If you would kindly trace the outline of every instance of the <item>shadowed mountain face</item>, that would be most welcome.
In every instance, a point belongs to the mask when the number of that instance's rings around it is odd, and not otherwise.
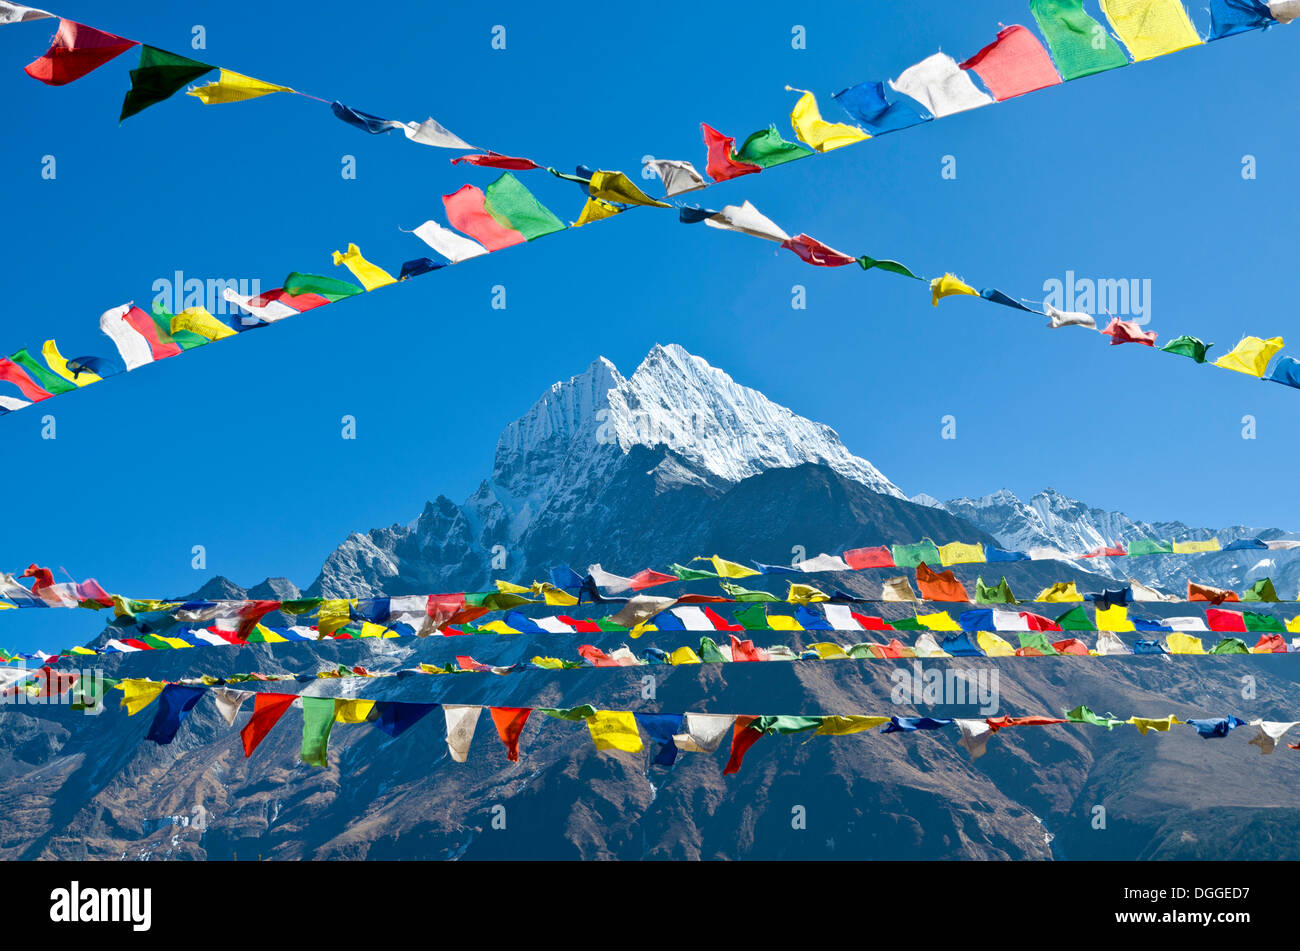
[[[468,764],[451,762],[438,709],[396,739],[368,725],[335,725],[326,770],[300,764],[301,712],[291,709],[249,760],[238,740],[252,703],[229,728],[205,697],[167,747],[144,741],[155,707],[131,719],[115,705],[94,717],[60,706],[12,705],[0,714],[0,858],[124,858],[1300,858],[1299,756],[1284,746],[1268,757],[1247,743],[1253,727],[1207,742],[1183,726],[1166,735],[1080,726],[1002,729],[977,762],[955,743],[957,732],[764,737],[751,750],[739,775],[723,777],[726,754],[681,754],[672,769],[652,765],[653,743],[642,753],[597,753],[584,725],[533,714],[523,733],[520,763],[509,763],[488,715],[481,717]],[[551,390],[501,436],[492,476],[462,505],[439,496],[411,523],[352,535],[327,560],[306,594],[365,596],[482,589],[498,578],[524,582],[546,577],[552,565],[600,563],[620,575],[712,553],[782,565],[801,555],[922,538],[1062,548],[1136,524],[1067,499],[911,501],[868,461],[852,455],[829,428],[794,415],[677,347],[657,347],[629,379],[604,360]],[[309,682],[309,695],[532,707],[592,704],[599,708],[659,712],[985,716],[973,705],[894,703],[892,673],[913,670],[911,661],[842,661],[542,671]],[[924,661],[925,668],[998,675],[998,715],[1057,714],[1080,703],[1119,715],[1293,719],[1300,707],[1295,655],[960,659]],[[282,644],[97,657],[107,676],[163,679],[248,672],[310,674],[343,663],[383,671],[470,657],[503,666],[539,655],[573,658],[583,642],[612,652],[627,634],[549,634]],[[1056,561],[958,567],[962,581],[1005,576],[1023,597],[1058,579],[1095,589],[1130,570],[1117,561],[1080,568]],[[212,598],[294,597],[294,582],[271,578],[249,590],[217,577],[196,594]],[[810,632],[753,632],[760,646],[867,638]],[[633,651],[696,644],[686,632],[656,632],[627,643]],[[857,576],[810,575],[813,584],[855,590]],[[1241,696],[1245,672],[1256,678],[1251,700]]]

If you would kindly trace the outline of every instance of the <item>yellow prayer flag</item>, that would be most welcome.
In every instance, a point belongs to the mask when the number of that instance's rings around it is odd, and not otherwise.
[[[580,227],[589,223],[607,218],[620,213],[623,211],[608,202],[593,197],[588,199],[578,219],[570,223],[574,227]]]
[[[141,711],[156,699],[166,685],[161,682],[144,680],[126,679],[116,686],[123,691],[122,706],[126,707],[128,715],[134,715]]]
[[[333,252],[333,261],[335,266],[344,265],[359,280],[367,292],[397,282],[389,273],[365,259],[362,255],[357,245],[349,243],[347,253]]]
[[[983,545],[953,542],[949,544],[938,546],[941,563],[944,567],[956,564],[982,563],[986,561]]]
[[[187,331],[204,337],[211,341],[237,335],[235,331],[218,320],[201,306],[187,309],[172,317],[170,328],[172,333]]]
[[[1171,726],[1182,723],[1174,714],[1164,718],[1130,717],[1126,722],[1137,727],[1140,733],[1144,735],[1150,730],[1161,732],[1167,732]]]
[[[353,724],[368,722],[376,701],[364,699],[335,699],[335,706],[334,721],[338,723]]]
[[[563,669],[563,661],[558,658],[535,656],[530,660],[533,665],[546,669]]]
[[[798,138],[817,152],[824,152],[869,139],[870,135],[855,126],[842,123],[831,123],[822,119],[814,93],[787,86],[787,90],[803,92],[790,115],[793,128]]]
[[[496,580],[494,583],[497,589],[500,593],[513,594],[532,594],[534,589],[502,580]]]
[[[1201,639],[1184,633],[1171,633],[1166,638],[1167,646],[1171,654],[1206,654]]]
[[[538,583],[533,586],[532,593],[543,595],[544,601],[547,605],[558,606],[571,606],[579,604],[579,598],[550,583]]]
[[[797,604],[808,604],[829,601],[829,596],[811,585],[795,583],[790,583],[787,602]]]
[[[849,735],[865,731],[890,722],[891,717],[883,716],[872,716],[860,715],[846,716],[830,715],[822,718],[822,722],[813,735]]]
[[[339,629],[347,625],[351,618],[351,609],[353,602],[346,599],[327,599],[318,607],[317,628],[321,638],[331,636]]]
[[[945,612],[935,613],[915,616],[917,621],[928,630],[949,632],[962,630],[961,626]]]
[[[599,201],[669,208],[671,205],[654,199],[644,193],[621,172],[596,171],[587,186],[592,201]]]
[[[633,713],[629,712],[598,711],[586,720],[596,749],[600,750],[615,749],[634,753],[643,750],[643,743]]]
[[[1262,377],[1271,359],[1285,345],[1282,337],[1274,337],[1266,340],[1252,336],[1247,336],[1232,350],[1214,361],[1215,366],[1243,373],[1257,377]]]
[[[364,638],[392,638],[400,636],[395,631],[382,625],[367,621],[362,621],[360,636]]]
[[[499,634],[515,634],[520,632],[510,627],[500,620],[495,620],[480,626],[478,630]]]
[[[99,376],[87,370],[83,370],[79,373],[74,373],[69,367],[66,360],[60,353],[54,340],[47,340],[42,347],[42,354],[47,364],[56,374],[80,387],[102,380]]]
[[[1135,626],[1128,619],[1126,605],[1113,605],[1106,608],[1097,608],[1095,612],[1095,624],[1098,631],[1121,632],[1131,632],[1135,630]]]
[[[934,279],[930,283],[932,295],[932,305],[937,306],[939,300],[949,296],[958,295],[968,295],[979,296],[979,292],[950,273],[946,273],[943,277]]]
[[[701,659],[691,647],[687,646],[677,648],[670,654],[669,661],[671,665],[679,665],[698,664],[702,663]]]
[[[793,617],[788,615],[772,614],[767,617],[768,626],[771,630],[780,631],[800,631],[804,630],[801,624]]]
[[[260,640],[255,642],[271,643],[284,643],[288,640],[271,629],[260,623],[254,626],[253,634]]]
[[[1084,597],[1077,591],[1076,582],[1066,582],[1056,583],[1040,592],[1035,600],[1039,602],[1057,603],[1068,602],[1082,602]]]
[[[977,645],[990,656],[1015,656],[1015,650],[1011,644],[993,632],[977,632]]]
[[[732,578],[741,578],[760,575],[760,572],[726,560],[715,554],[712,558],[698,557],[692,560],[699,561],[704,560],[711,561],[717,574],[721,577]]]
[[[269,83],[222,68],[217,81],[188,90],[187,94],[200,99],[205,105],[230,103],[248,100],[276,92],[296,92],[291,88]]]
[[[1300,614],[1286,621],[1286,629],[1288,633],[1300,634]]]
[[[1135,62],[1149,59],[1191,47],[1202,43],[1180,0],[1101,0],[1100,5],[1115,31],[1128,48]]]
[[[1173,553],[1182,554],[1221,551],[1220,541],[1216,537],[1207,541],[1173,541],[1172,546]]]
[[[161,635],[154,635],[168,644],[172,649],[182,649],[191,648],[195,646],[179,638],[166,637]]]
[[[821,659],[845,659],[849,658],[849,654],[839,645],[832,642],[819,642],[811,645],[811,648],[816,651]]]

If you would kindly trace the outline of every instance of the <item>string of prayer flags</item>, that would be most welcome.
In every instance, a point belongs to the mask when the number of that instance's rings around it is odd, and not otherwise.
[[[1230,351],[1213,362],[1215,366],[1261,378],[1273,356],[1282,349],[1284,342],[1281,337],[1274,337],[1266,340],[1252,336],[1246,336]]]
[[[131,87],[124,97],[119,122],[149,107],[170,97],[190,83],[211,71],[215,67],[147,45],[142,45],[139,63],[136,68],[130,71]]]
[[[1083,0],[1030,0],[1030,10],[1046,40],[1053,59],[1063,79],[1067,81],[1128,65],[1128,58],[1113,37],[1103,26],[1084,11]]]
[[[135,41],[89,27],[67,19],[62,19],[49,51],[25,67],[25,72],[33,78],[52,86],[64,85],[82,77],[129,49],[139,44]]]
[[[817,152],[825,152],[869,139],[869,135],[857,127],[841,123],[826,122],[822,117],[813,93],[787,86],[787,91],[798,91],[801,95],[790,115],[793,128],[798,138]]]
[[[716,182],[726,181],[742,175],[762,172],[762,166],[749,162],[737,161],[733,156],[734,138],[724,135],[703,122],[701,128],[707,152],[706,174]]]
[[[1116,33],[1128,48],[1135,63],[1198,45],[1202,43],[1180,0],[1100,0],[1100,6]]]
[[[345,266],[361,283],[367,292],[396,282],[395,278],[381,268],[365,259],[356,244],[349,244],[346,253],[333,251],[333,261],[336,266]]]
[[[918,111],[911,103],[901,100],[891,101],[886,98],[884,83],[880,81],[867,81],[845,89],[833,96],[836,102],[853,118],[873,135],[879,135],[899,130],[932,120],[933,116]]]
[[[278,92],[294,93],[293,88],[270,83],[223,68],[220,68],[218,80],[187,91],[187,95],[194,96],[206,105],[235,103],[257,98]]]
[[[950,55],[939,52],[908,68],[890,83],[891,88],[915,100],[933,116],[939,118],[991,104],[995,101],[987,94],[978,89],[968,75]]]
[[[959,65],[962,70],[973,70],[980,78],[996,100],[1001,101],[1058,84],[1062,81],[1055,68],[1049,55],[1030,30],[1021,25],[1014,25],[1000,30],[995,41]]]

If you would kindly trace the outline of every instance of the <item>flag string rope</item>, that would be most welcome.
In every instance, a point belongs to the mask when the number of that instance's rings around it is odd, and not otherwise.
[[[0,414],[10,412],[101,380],[180,353],[248,329],[265,326],[291,315],[362,292],[359,287],[330,279],[309,280],[313,275],[299,275],[295,272],[289,275],[284,287],[264,295],[242,298],[228,296],[233,292],[227,289],[224,298],[247,311],[253,317],[240,319],[238,326],[232,327],[216,319],[201,308],[186,310],[180,315],[154,313],[152,317],[130,304],[106,312],[101,319],[101,328],[115,341],[126,369],[120,369],[109,361],[96,357],[65,359],[52,339],[41,348],[47,366],[42,366],[25,348],[0,361],[0,379],[15,384],[26,399],[0,396]],[[581,175],[567,176],[551,168],[552,173],[580,182],[588,196],[586,208],[576,225],[594,222],[627,210],[628,206],[651,205],[674,207],[647,197],[621,173],[595,172],[585,179]],[[731,145],[733,141],[724,136],[713,143],[724,142],[721,167],[730,173],[713,175],[713,181],[707,182],[686,162],[670,162],[661,168],[656,166],[665,182],[669,197],[689,191],[699,190],[743,174],[761,171],[768,167],[744,162],[745,149],[733,156]],[[812,99],[811,114],[806,101],[812,94],[807,92],[791,117],[804,140],[814,138],[814,151],[798,146],[801,151],[795,158],[801,158],[875,137],[853,127],[824,123]],[[832,266],[856,262],[865,269],[879,268],[915,278],[910,269],[891,261],[863,256],[856,258],[837,252],[818,241],[802,234],[793,239],[778,230],[781,237],[781,243],[810,263]],[[1283,348],[1281,337],[1267,339],[1247,337],[1230,353],[1216,361],[1216,365],[1261,377],[1273,356]],[[434,222],[427,222],[421,229],[432,226],[428,233],[435,236],[435,240],[425,242],[442,246],[441,254],[449,247],[459,248],[448,256],[452,264],[483,253],[488,249],[441,227]],[[391,275],[364,259],[355,245],[350,245],[347,255],[335,252],[336,264],[342,262],[356,273],[360,270],[371,279],[361,278],[366,291],[397,282]],[[933,302],[954,294],[976,294],[998,303],[1030,310],[998,291],[979,292],[948,274],[931,282]],[[1145,332],[1132,322],[1112,320],[1111,325],[1101,332],[1111,336],[1113,343],[1131,342],[1154,346],[1155,334]],[[412,130],[415,124],[384,120],[342,107],[352,117],[346,120],[369,131],[383,132],[402,127],[410,138],[422,141]],[[1216,23],[1214,39],[1290,21],[1292,15],[1279,6],[1278,17],[1256,18],[1258,22],[1242,25],[1227,21],[1227,26]],[[1210,347],[1197,339],[1182,335],[1162,349],[1192,358],[1198,362],[1205,362],[1205,352]],[[1268,379],[1285,385],[1300,387],[1300,362],[1283,356]],[[470,156],[471,163],[503,168],[542,168],[530,160],[513,159],[489,152],[487,156]],[[705,220],[730,230],[744,230],[743,220],[740,227],[724,223],[727,217],[736,218],[735,212],[757,211],[747,204],[739,209],[729,206],[719,213],[699,213],[692,220]],[[664,177],[664,171],[677,166],[687,166],[693,176],[690,188],[674,191],[671,175]],[[402,271],[402,279],[432,271],[442,266],[427,258],[407,262]],[[1086,325],[1086,315],[1059,311],[1052,314],[1053,308],[1048,308],[1053,326]],[[523,195],[559,225],[555,230],[567,230],[507,172],[489,187],[489,192],[507,179],[523,191]],[[9,10],[25,11],[38,17],[53,16],[43,11],[34,11],[9,3],[0,2],[0,15]],[[987,61],[988,55],[998,44],[994,44],[962,67],[971,67],[982,76],[975,59]],[[99,34],[126,44],[111,55],[115,55],[138,43],[108,34]],[[278,91],[297,92],[291,89],[263,83],[260,95]],[[856,129],[856,137],[839,133],[837,138],[824,128],[837,129]],[[19,12],[7,18],[0,16],[0,23],[32,18]],[[53,52],[68,25],[79,27],[75,22],[63,20]],[[63,52],[76,53],[75,30],[64,46],[71,46]],[[465,150],[474,148],[447,132],[449,138],[461,143],[454,148]],[[203,73],[218,68],[186,60],[195,67],[204,67]],[[334,293],[315,293],[322,288],[322,283],[333,287]],[[1139,57],[1143,59],[1177,50],[1172,48]],[[465,245],[477,246],[478,250],[467,255]],[[299,278],[299,294],[291,284],[294,278]],[[952,114],[936,108],[937,117]],[[995,101],[987,97],[978,104],[985,105]],[[536,234],[520,240],[532,240],[542,234]],[[427,122],[446,132],[430,118]],[[969,76],[962,72],[961,77],[970,84]],[[712,131],[705,126],[707,142]],[[107,60],[99,59],[90,69]],[[602,176],[599,183],[593,188],[597,176]],[[783,146],[793,145],[777,138]],[[1129,65],[1126,60],[1114,65]],[[781,164],[788,159],[783,159],[771,164]],[[859,89],[860,85],[839,95]],[[1004,36],[999,33],[999,43],[1003,42]],[[1195,42],[1186,45],[1200,45],[1197,37]],[[1046,85],[1059,84],[1059,76],[1056,81]],[[340,286],[348,288],[340,293]],[[747,165],[746,171],[737,170]],[[477,163],[472,159],[485,159]],[[685,174],[681,167],[676,171]],[[223,70],[223,82],[227,71]],[[775,135],[775,126],[770,131]],[[816,134],[806,132],[813,129]]]

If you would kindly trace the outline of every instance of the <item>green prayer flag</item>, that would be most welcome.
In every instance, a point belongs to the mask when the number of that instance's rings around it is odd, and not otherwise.
[[[871,659],[875,657],[875,653],[871,650],[872,644],[867,642],[851,645],[846,652],[851,658],[858,659]]]
[[[1286,629],[1281,620],[1273,615],[1255,612],[1244,612],[1244,622],[1247,631],[1253,633],[1285,633]]]
[[[1057,625],[1064,631],[1093,631],[1097,630],[1094,624],[1081,606],[1073,606],[1056,619]]]
[[[1066,717],[1069,722],[1086,723],[1112,729],[1117,725],[1121,725],[1124,721],[1114,718],[1113,714],[1108,714],[1104,717],[1100,717],[1094,714],[1087,706],[1081,705],[1071,710],[1066,712]]]
[[[998,585],[992,587],[986,586],[981,578],[977,578],[977,603],[1018,604],[1004,575]]]
[[[782,600],[775,595],[766,591],[747,589],[741,586],[723,581],[719,584],[726,593],[737,601],[744,602],[774,602]]]
[[[1228,637],[1221,640],[1207,653],[1212,654],[1249,654],[1249,649],[1245,641],[1238,638],[1232,638]],[[1283,630],[1279,625],[1278,631]]]
[[[758,730],[766,735],[799,733],[817,729],[821,726],[824,718],[820,716],[769,715],[771,716],[761,716],[751,724],[751,727]]]
[[[504,593],[490,593],[483,596],[479,606],[492,610],[502,610],[529,604],[541,603],[516,594]]]
[[[904,265],[896,261],[885,259],[875,259],[864,255],[856,259],[863,270],[868,270],[875,268],[917,280],[922,280],[913,273]]]
[[[903,630],[908,631],[921,630],[924,628],[914,616],[888,622],[894,630]]]
[[[282,613],[293,615],[298,615],[305,614],[319,607],[323,600],[319,598],[302,599],[281,601],[279,609]]]
[[[1144,539],[1130,542],[1128,546],[1128,553],[1130,557],[1173,552],[1172,543],[1167,541],[1151,540]]]
[[[814,151],[801,144],[787,141],[781,137],[776,126],[771,124],[767,129],[753,133],[746,139],[741,148],[734,156],[736,160],[768,168],[813,155]]]
[[[565,229],[565,224],[547,209],[508,171],[485,188],[485,210],[500,226],[520,232],[528,241]]]
[[[20,366],[41,388],[54,395],[58,395],[78,388],[76,384],[64,379],[47,368],[30,355],[25,347],[8,358]]]
[[[733,614],[733,621],[739,624],[747,630],[762,630],[769,629],[765,607],[761,603],[746,608],[735,610]]]
[[[573,721],[586,720],[596,715],[597,711],[590,703],[570,708],[539,708],[538,711],[548,716],[559,719]]]
[[[215,67],[147,45],[142,45],[138,67],[130,71],[132,85],[124,97],[119,122],[169,97],[190,83],[211,71]]]
[[[937,547],[933,541],[927,539],[918,543],[907,545],[893,545],[891,551],[896,566],[900,568],[914,568],[923,562],[932,566],[937,566],[941,564],[941,558]]]
[[[1171,340],[1159,349],[1163,351],[1187,357],[1198,363],[1206,363],[1206,353],[1214,344],[1207,344],[1195,337],[1182,335]]]
[[[708,636],[701,637],[699,653],[701,660],[705,663],[724,663],[727,659],[720,651],[716,642]]]
[[[1269,602],[1276,602],[1281,600],[1277,594],[1271,579],[1265,577],[1252,585],[1242,594],[1242,601]]]
[[[608,617],[594,619],[596,623],[602,632],[612,632],[616,633],[627,632],[629,628],[615,623]]]
[[[1020,648],[1030,648],[1038,651],[1044,655],[1055,657],[1058,653],[1044,633],[1040,632],[1023,632],[1018,635]]]
[[[342,299],[364,293],[364,289],[360,286],[347,281],[331,277],[296,272],[292,272],[284,278],[283,289],[289,294],[294,295],[311,293],[325,298],[332,303]]]
[[[687,581],[700,580],[715,579],[719,577],[716,573],[689,568],[675,563],[669,566],[669,571],[676,575],[679,580]]]
[[[120,681],[114,678],[81,676],[74,687],[70,697],[70,709],[74,711],[83,711],[103,708],[103,702],[107,692],[115,687]]]
[[[302,697],[303,719],[303,736],[301,754],[302,761],[308,764],[327,768],[327,748],[335,713],[335,702],[334,698]]]
[[[1127,65],[1128,58],[1108,31],[1084,11],[1082,0],[1031,0],[1030,9],[1048,43],[1052,57],[1062,77],[1066,81]]]

